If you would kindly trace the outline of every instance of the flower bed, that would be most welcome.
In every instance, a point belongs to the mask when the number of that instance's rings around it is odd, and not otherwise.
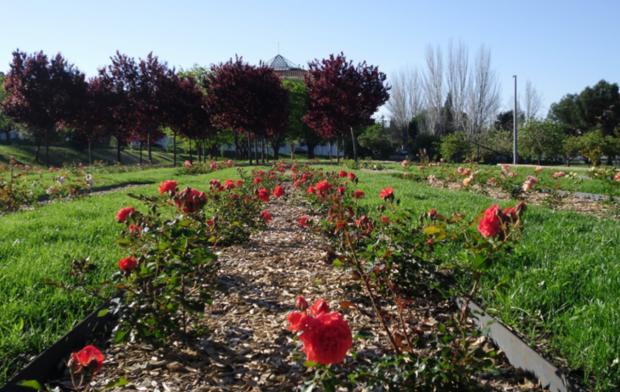
[[[378,385],[408,388],[475,389],[485,386],[494,389],[531,390],[535,386],[511,370],[503,359],[470,324],[466,307],[458,308],[451,301],[453,273],[471,274],[474,284],[470,294],[474,296],[479,278],[500,253],[510,251],[511,243],[519,238],[521,206],[502,210],[492,205],[473,229],[458,214],[445,218],[438,210],[416,217],[398,207],[398,195],[388,187],[378,195],[365,195],[356,189],[357,177],[349,172],[329,173],[279,165],[266,172],[256,171],[239,182],[212,180],[205,191],[182,187],[173,180],[160,183],[158,198],[134,196],[143,206],[125,206],[115,217],[124,230],[119,243],[127,252],[111,282],[125,292],[124,305],[112,347],[102,350],[107,359],[93,368],[95,388],[116,383],[153,388],[194,389],[211,385],[242,385],[292,387],[304,383],[331,390],[337,386]],[[461,259],[451,265],[444,258],[444,248],[457,245],[465,249]],[[355,201],[365,197],[381,197],[385,203],[377,210],[372,212]],[[312,300],[324,298],[309,309],[300,295]],[[297,350],[296,334],[300,334],[304,354]],[[290,206],[292,202],[312,208]]]

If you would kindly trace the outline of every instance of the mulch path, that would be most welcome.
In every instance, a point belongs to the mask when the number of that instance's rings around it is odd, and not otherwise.
[[[275,391],[296,390],[313,374],[303,366],[304,358],[300,350],[301,344],[287,328],[287,316],[294,308],[295,296],[302,294],[310,302],[323,297],[334,310],[340,310],[344,314],[355,334],[361,331],[373,331],[362,338],[354,338],[354,349],[358,354],[355,360],[348,356],[343,366],[350,368],[384,354],[389,344],[375,317],[367,299],[360,296],[360,291],[352,289],[350,272],[330,266],[333,253],[326,238],[297,226],[295,218],[309,211],[299,202],[294,203],[278,200],[268,205],[273,218],[265,231],[254,234],[248,243],[224,248],[219,251],[220,270],[218,280],[221,290],[217,291],[212,305],[206,307],[205,317],[194,321],[207,327],[210,332],[204,339],[191,345],[186,345],[179,342],[164,350],[136,343],[113,345],[105,350],[106,360],[102,370],[91,384],[97,391],[124,376],[129,384],[112,390],[165,391]],[[498,375],[480,377],[479,382],[490,390],[513,391],[539,390],[534,381],[509,366],[502,355],[497,361]],[[409,312],[418,323],[413,327],[427,334],[438,321],[448,317],[454,306],[447,301],[435,304],[423,298],[411,304]],[[350,301],[356,305],[344,304],[343,300]],[[482,339],[479,344],[490,344]],[[362,385],[358,390],[366,390]]]

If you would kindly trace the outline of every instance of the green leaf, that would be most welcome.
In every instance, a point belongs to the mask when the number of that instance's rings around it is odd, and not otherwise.
[[[304,366],[309,367],[307,368],[312,368],[317,366],[319,364],[316,362],[307,360],[304,362]]]
[[[97,317],[102,317],[106,316],[109,312],[109,308],[105,308],[101,310],[97,313]]]
[[[338,268],[342,267],[343,265],[343,261],[337,258],[335,259],[334,259],[332,263],[333,267]]]
[[[23,387],[33,389],[38,391],[42,389],[42,387],[40,383],[36,380],[32,379],[28,380],[23,380],[18,382],[17,385]]]
[[[105,388],[108,389],[110,389],[125,386],[129,383],[127,379],[124,377],[120,377],[118,380],[108,383]]]

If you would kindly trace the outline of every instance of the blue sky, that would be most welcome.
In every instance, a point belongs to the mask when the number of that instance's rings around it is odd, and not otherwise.
[[[143,0],[105,1],[13,1],[3,0],[1,4],[2,28],[0,43],[0,69],[7,71],[12,51],[16,48],[30,52],[41,49],[48,53],[61,52],[88,75],[94,74],[116,50],[138,57],[152,51],[173,66],[187,68],[194,64],[207,65],[224,61],[238,53],[251,63],[271,58],[279,49],[284,56],[300,64],[341,50],[352,60],[367,60],[388,74],[403,68],[423,65],[425,48],[430,44],[446,47],[450,40],[467,44],[472,52],[482,44],[491,49],[494,65],[501,83],[504,105],[508,106],[512,91],[512,75],[516,73],[522,81],[529,79],[540,92],[546,106],[568,93],[575,92],[602,79],[620,83],[620,0],[561,1],[549,0],[489,1],[476,0],[380,1],[353,0],[271,1],[147,1]]]

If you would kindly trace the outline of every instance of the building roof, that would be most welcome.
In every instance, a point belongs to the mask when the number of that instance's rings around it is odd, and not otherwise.
[[[298,70],[302,68],[299,65],[295,64],[278,53],[277,55],[268,61],[267,64],[269,67],[277,71]]]

